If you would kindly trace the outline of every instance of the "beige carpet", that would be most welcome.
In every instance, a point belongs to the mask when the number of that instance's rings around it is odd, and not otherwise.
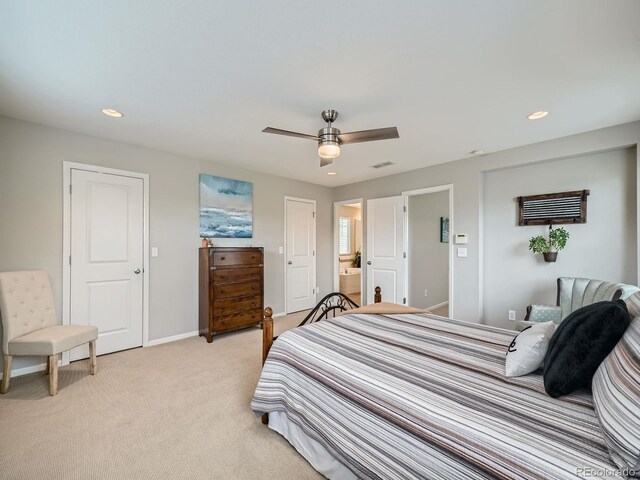
[[[322,478],[281,436],[261,424],[248,407],[261,369],[261,330],[251,329],[215,338],[212,345],[198,337],[147,348],[141,348],[98,357],[98,375],[89,376],[85,360],[60,369],[58,396],[48,396],[48,378],[41,373],[11,379],[11,390],[0,398],[0,478],[5,479],[266,479],[293,479]],[[276,334],[298,324],[305,312],[274,319]]]
[[[362,304],[361,295],[359,291],[358,293],[348,294],[348,297],[356,303],[357,305],[362,306]]]
[[[447,317],[449,316],[449,309],[448,304],[436,309],[431,310],[434,315],[437,315]]]

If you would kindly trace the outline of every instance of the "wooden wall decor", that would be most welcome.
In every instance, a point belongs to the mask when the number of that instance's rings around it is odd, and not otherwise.
[[[591,191],[586,189],[584,190],[528,196],[523,196],[517,197],[518,207],[518,226],[537,225],[550,225],[583,223],[587,223],[587,198]]]

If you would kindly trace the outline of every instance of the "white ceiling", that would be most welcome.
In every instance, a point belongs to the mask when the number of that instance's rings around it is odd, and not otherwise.
[[[297,0],[281,1],[59,0],[55,2],[0,0],[0,113],[15,118],[326,185],[334,186],[467,157],[473,148],[490,152],[640,119],[640,0],[450,0],[314,2]],[[335,125],[343,132],[396,125],[401,139],[345,146],[334,166],[320,169],[314,142],[260,133],[267,126],[314,134],[324,125],[319,114],[325,108],[339,109],[340,117]],[[99,112],[104,106],[124,111],[124,119],[110,119]],[[525,115],[538,110],[550,110],[549,117],[530,122]],[[396,165],[376,170],[369,166],[389,160]],[[337,176],[325,174],[331,168]]]

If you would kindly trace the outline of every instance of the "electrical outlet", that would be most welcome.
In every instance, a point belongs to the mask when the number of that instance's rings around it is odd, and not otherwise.
[[[427,297],[428,295],[428,291],[426,288],[424,291],[424,296]]]
[[[516,311],[514,310],[509,310],[508,313],[508,319],[511,321],[515,321],[516,319]]]

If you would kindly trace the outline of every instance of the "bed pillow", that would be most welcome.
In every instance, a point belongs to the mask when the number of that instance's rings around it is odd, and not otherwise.
[[[581,388],[588,387],[595,372],[601,363],[616,345],[626,330],[630,321],[625,301],[602,301],[581,308],[575,311],[562,321],[551,340],[544,362],[544,371],[543,375],[545,390],[550,396],[556,398],[570,393]]]
[[[505,365],[505,373],[507,377],[513,377],[525,375],[534,371],[541,367],[548,349],[550,341],[555,330],[555,326],[553,322],[544,322],[529,326],[520,332],[513,340],[508,348]]]
[[[629,476],[640,476],[640,318],[635,318],[619,342],[598,368],[593,378],[592,384],[594,408],[613,462]]]

